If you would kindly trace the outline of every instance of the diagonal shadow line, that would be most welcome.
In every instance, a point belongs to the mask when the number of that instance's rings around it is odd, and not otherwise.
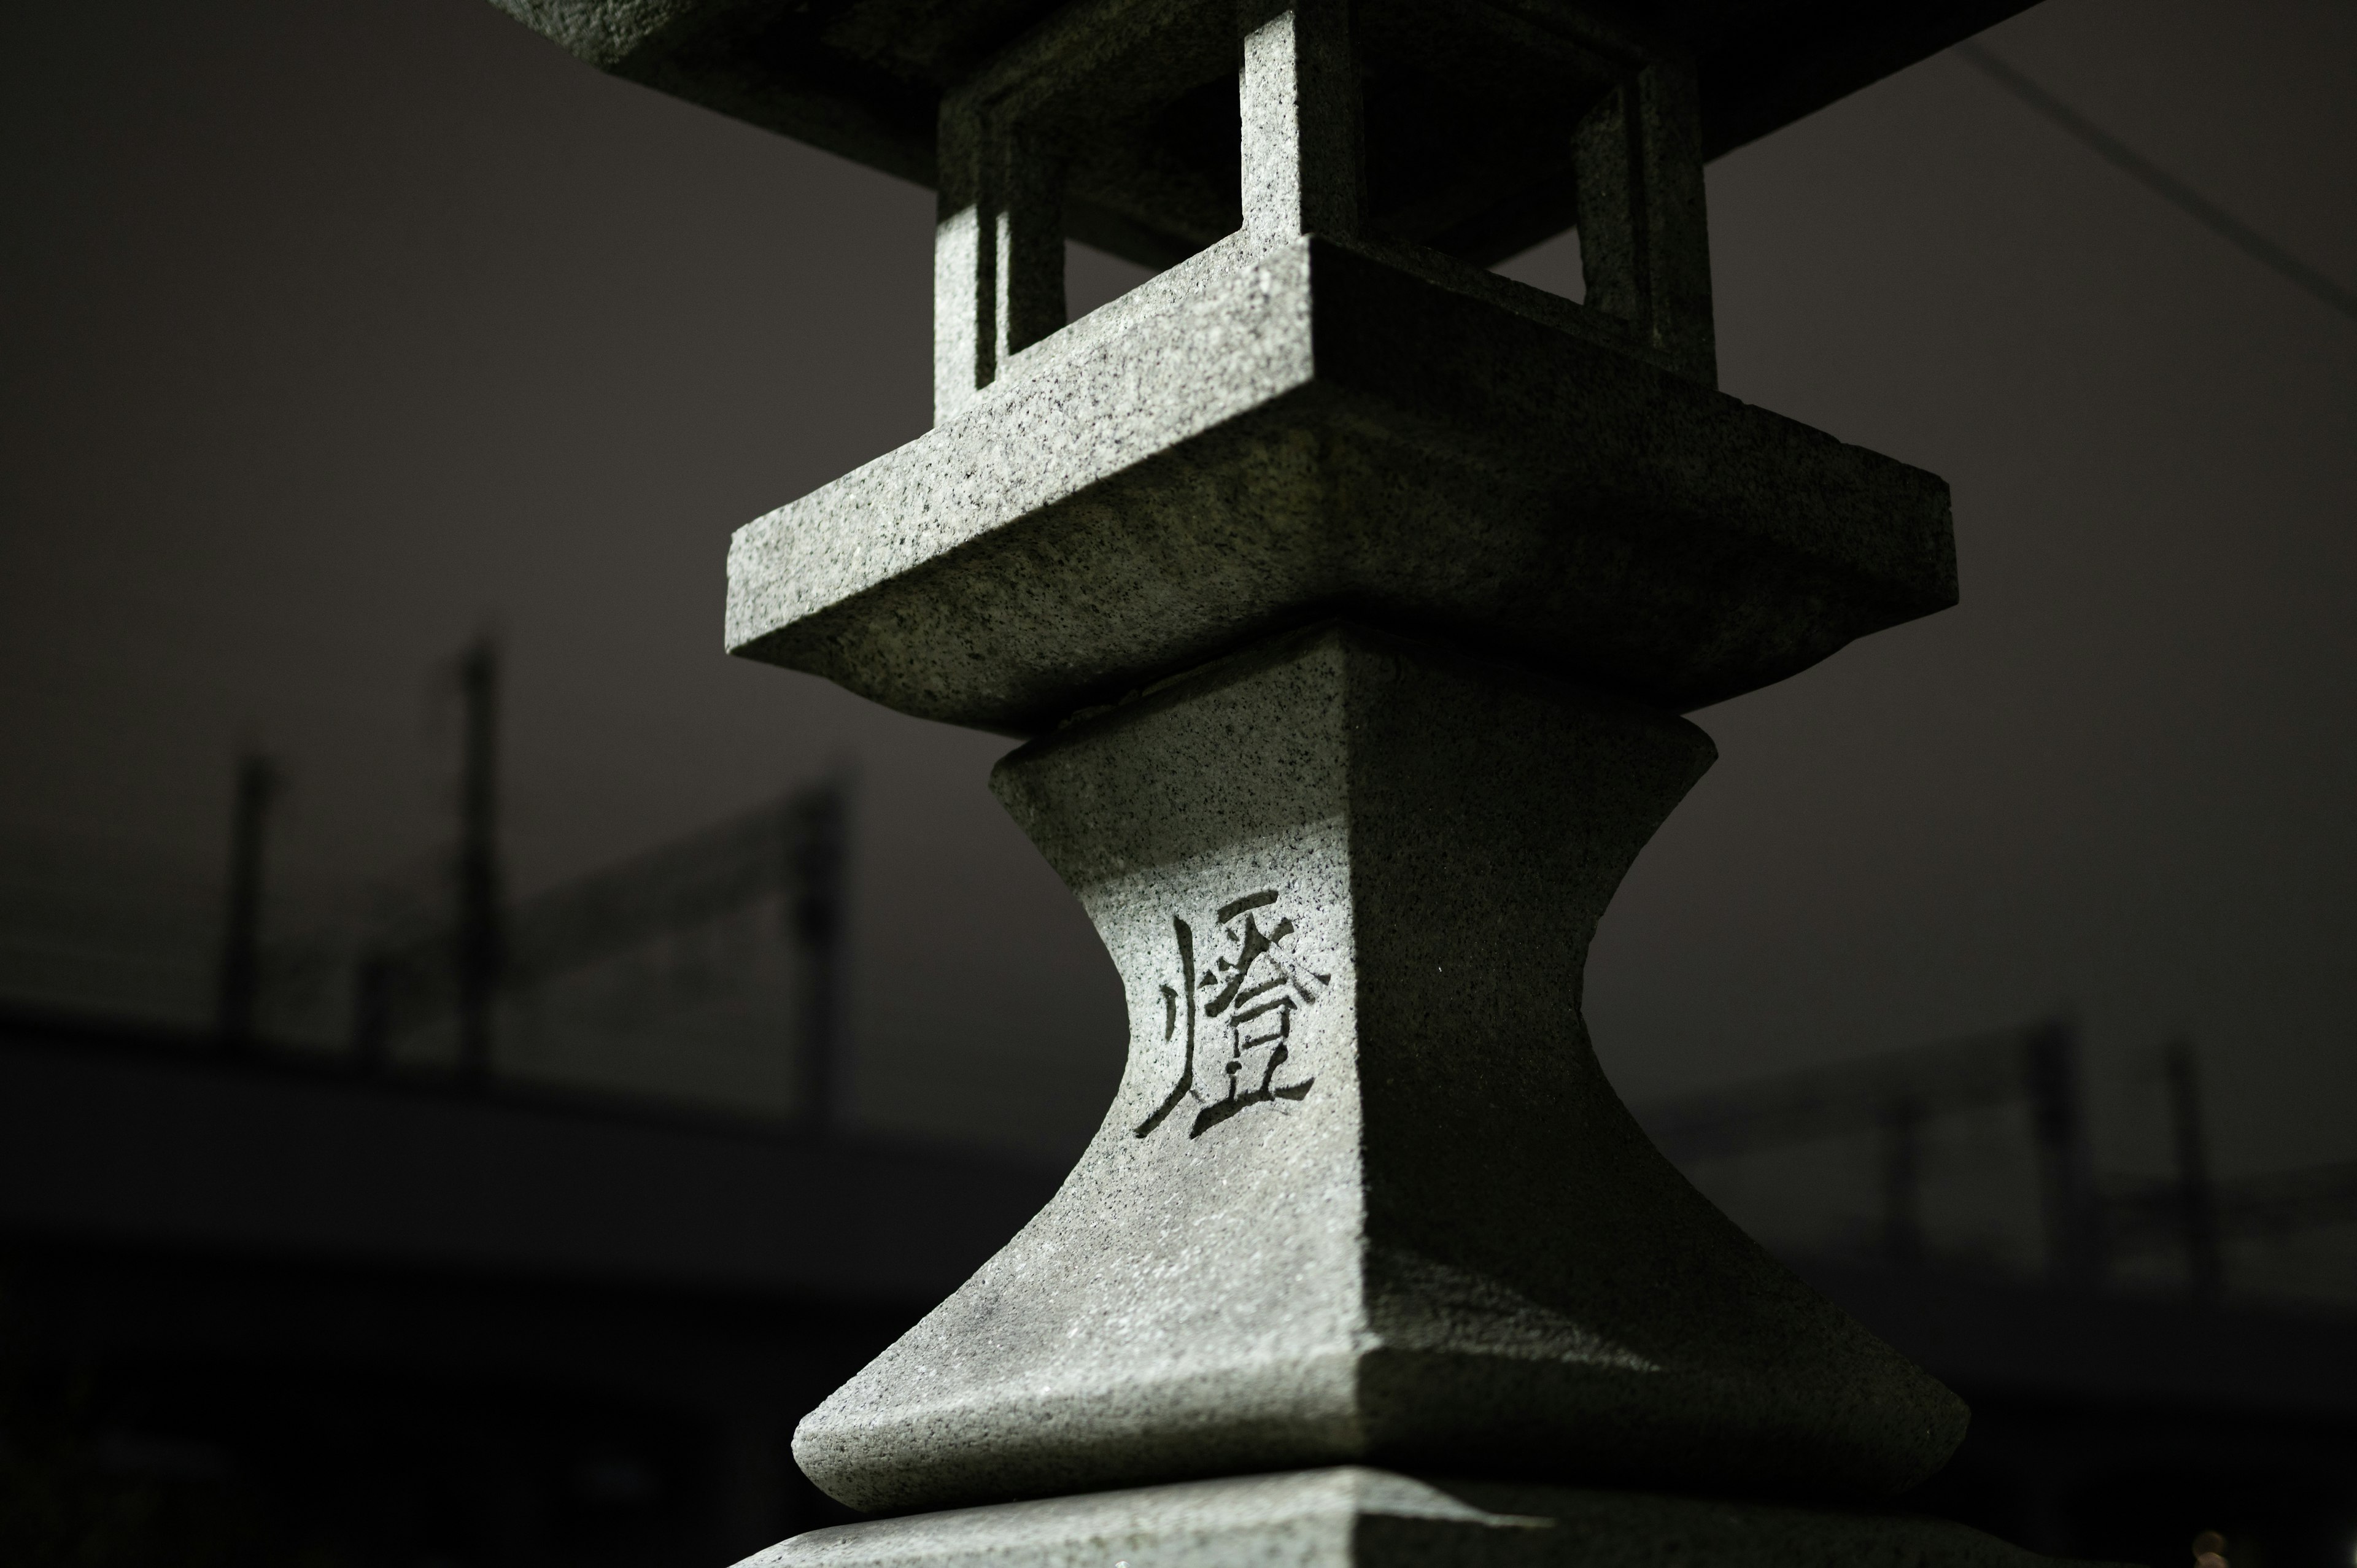
[[[2357,322],[2357,294],[2323,274],[2214,203],[2099,126],[2028,77],[1979,45],[1969,41],[1953,45],[1953,52],[2110,163],[2279,275],[2348,318]]]

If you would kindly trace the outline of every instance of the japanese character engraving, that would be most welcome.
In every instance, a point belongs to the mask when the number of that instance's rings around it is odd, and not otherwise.
[[[1317,1004],[1330,985],[1331,975],[1314,971],[1295,950],[1296,924],[1273,908],[1280,898],[1276,889],[1265,889],[1226,902],[1214,915],[1212,953],[1200,972],[1193,929],[1185,918],[1173,916],[1179,985],[1162,984],[1166,1043],[1176,1037],[1183,1017],[1186,1035],[1178,1082],[1155,1112],[1135,1129],[1135,1136],[1147,1137],[1186,1102],[1199,1106],[1187,1136],[1195,1138],[1254,1104],[1270,1104],[1286,1112],[1309,1093],[1315,1077],[1278,1081],[1294,1053],[1295,1015]]]

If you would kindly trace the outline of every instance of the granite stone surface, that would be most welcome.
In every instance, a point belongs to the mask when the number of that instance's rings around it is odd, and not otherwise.
[[[771,1563],[1765,1563],[2013,1564],[2025,1555],[1952,1525],[1698,1498],[1698,1493],[1816,1504],[1897,1494],[1940,1466],[1964,1434],[1962,1403],[1780,1267],[1652,1148],[1598,1069],[1579,1013],[1587,942],[1620,878],[1714,753],[1679,713],[1783,679],[1864,636],[1955,602],[1954,546],[1941,480],[1717,392],[1702,160],[2018,9],[2019,0],[1583,4],[1555,0],[499,0],[598,66],[936,185],[934,429],[739,532],[729,551],[728,645],[918,715],[1026,736],[992,785],[1096,923],[1125,987],[1130,1057],[1109,1117],[1054,1199],[996,1259],[801,1423],[794,1456],[812,1479],[854,1509],[898,1512],[1043,1499],[812,1533],[755,1560]],[[1065,320],[1066,235],[1168,269],[1079,321]],[[1484,269],[1577,220],[1586,293],[1577,305]]]
[[[1863,634],[1947,606],[1956,596],[1945,488],[1936,478],[1717,393],[1696,79],[1676,49],[1566,5],[1410,9],[1363,0],[1080,0],[981,62],[940,101],[933,431],[740,531],[731,550],[728,644],[925,717],[1027,735],[1251,640],[1333,616],[1458,644],[1675,710],[1717,701],[1796,672]],[[1527,77],[1558,119],[1545,135],[1577,200],[1586,297],[1578,304],[1493,275],[1390,220],[1380,107],[1401,89],[1385,63],[1405,54],[1477,91],[1468,125],[1498,120]],[[1233,159],[1232,196],[1158,188],[1136,213],[1198,212],[1208,247],[1078,323],[1064,320],[1063,217],[1124,115],[1176,110],[1205,81],[1223,93],[1199,132]],[[1465,216],[1498,182],[1454,167],[1418,209]]]
[[[1350,1466],[1175,1485],[911,1516],[813,1531],[747,1559],[740,1568],[1420,1568],[1441,1563],[1476,1568],[2032,1568],[2050,1561],[1953,1522],[1904,1514],[1831,1511],[1665,1495],[1415,1477],[1377,1469]]]
[[[738,653],[819,674],[908,714],[1024,735],[1249,640],[1331,615],[1458,643],[1676,710],[1717,701],[1796,673],[1862,635],[1953,604],[1957,591],[1946,487],[1932,476],[1729,397],[1630,349],[1597,313],[1424,252],[1318,238],[1275,242],[1245,232],[1216,246],[1021,352],[962,412],[917,440],[739,531],[730,548],[727,643]]]
[[[1106,1122],[1051,1204],[969,1283],[801,1423],[793,1453],[813,1481],[857,1509],[901,1510],[1251,1471],[1362,1462],[1556,1481],[1854,1496],[1901,1490],[1940,1465],[1962,1435],[1966,1413],[1956,1399],[1800,1283],[1729,1223],[1652,1147],[1597,1068],[1579,1015],[1582,968],[1593,928],[1628,865],[1715,754],[1685,721],[1609,696],[1340,624],[1284,636],[1039,739],[1000,764],[993,788],[1084,905],[1123,975],[1132,1034],[1127,1069]]]

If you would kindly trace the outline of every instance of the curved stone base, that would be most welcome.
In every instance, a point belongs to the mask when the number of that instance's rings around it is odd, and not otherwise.
[[[1582,969],[1595,924],[1641,845],[1711,760],[1709,739],[1683,720],[1435,649],[1339,625],[1273,641],[1026,747],[1000,764],[994,788],[1090,912],[1124,978],[1131,1030],[1129,1066],[1106,1122],[1049,1206],[964,1286],[801,1423],[793,1452],[805,1475],[855,1509],[888,1513],[1323,1465],[1380,1465],[1551,1482],[1849,1499],[1900,1494],[1940,1466],[1964,1433],[1962,1402],[1792,1276],[1711,1206],[1647,1141],[1598,1068],[1578,1013]]]

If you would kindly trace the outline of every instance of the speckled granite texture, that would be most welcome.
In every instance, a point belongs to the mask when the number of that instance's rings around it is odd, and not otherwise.
[[[1676,711],[1727,698],[1795,673],[1867,633],[1947,607],[1957,596],[1946,488],[1935,478],[1716,392],[1696,79],[1678,51],[1566,4],[1478,5],[1403,11],[1367,0],[1083,0],[983,60],[940,102],[933,431],[740,531],[730,548],[727,642],[735,652],[819,674],[909,714],[1025,736],[1250,641],[1336,615],[1480,650]],[[1402,164],[1377,127],[1402,79],[1367,64],[1404,57],[1491,92],[1485,113],[1537,81],[1555,118],[1544,143],[1580,204],[1583,303],[1509,283],[1383,213]],[[1095,157],[1135,122],[1211,103],[1201,134],[1234,150],[1234,193],[1199,216],[1204,245],[1127,295],[1067,325],[1062,283],[1064,213]],[[1463,169],[1472,190],[1426,203],[1461,214],[1497,194],[1497,170]],[[1184,183],[1160,193],[1176,212],[1203,192]],[[1434,142],[1418,167],[1450,164]]]
[[[932,1513],[811,1532],[747,1559],[741,1568],[1410,1568],[1444,1564],[1471,1568],[2028,1568],[2052,1562],[1951,1522],[1902,1514],[1836,1512],[1627,1492],[1421,1479],[1363,1467],[1337,1467]]]
[[[741,530],[730,548],[727,641],[736,652],[823,675],[905,713],[1024,735],[1268,632],[1338,612],[1401,631],[1442,637],[1680,710],[1794,674],[1864,634],[1946,607],[1956,592],[1947,490],[1938,478],[1728,397],[1564,326],[1577,307],[1482,274],[1459,293],[1377,251],[1310,238],[1267,247],[1241,235],[1167,273],[1023,353],[965,412],[926,435]]]
[[[1899,1490],[1939,1465],[1962,1435],[1965,1412],[1953,1397],[1792,1277],[1710,1206],[1651,1147],[1598,1070],[1577,1008],[1591,930],[1629,863],[1714,756],[1706,736],[1679,718],[1350,627],[1326,627],[1225,660],[1014,753],[993,786],[1090,912],[1123,974],[1132,1030],[1128,1069],[1105,1123],[1054,1201],[971,1282],[802,1423],[793,1452],[813,1481],[856,1509],[899,1510],[1269,1468],[1365,1461],[1482,1474],[1852,1495]]]
[[[1953,1396],[1797,1282],[1706,1203],[1649,1144],[1599,1074],[1578,1012],[1587,945],[1620,877],[1713,755],[1679,713],[1783,679],[1866,635],[1954,603],[1958,583],[1943,481],[1717,392],[1702,160],[2019,7],[2018,1],[1771,0],[1738,6],[1525,0],[498,0],[599,66],[935,186],[933,430],[738,532],[728,556],[727,644],[919,715],[1026,736],[993,787],[1087,908],[1124,978],[1131,1055],[1110,1116],[1054,1200],[996,1259],[802,1423],[793,1449],[809,1476],[854,1508],[899,1512],[1049,1498],[812,1533],[755,1560],[780,1564],[1482,1563],[2015,1565],[2026,1555],[1952,1525],[1698,1499],[1698,1492],[1821,1504],[1896,1494],[1943,1463],[1967,1420]],[[1061,269],[1067,235],[1168,269],[1122,299],[1068,323]],[[1585,290],[1577,305],[1484,270],[1577,220]]]

